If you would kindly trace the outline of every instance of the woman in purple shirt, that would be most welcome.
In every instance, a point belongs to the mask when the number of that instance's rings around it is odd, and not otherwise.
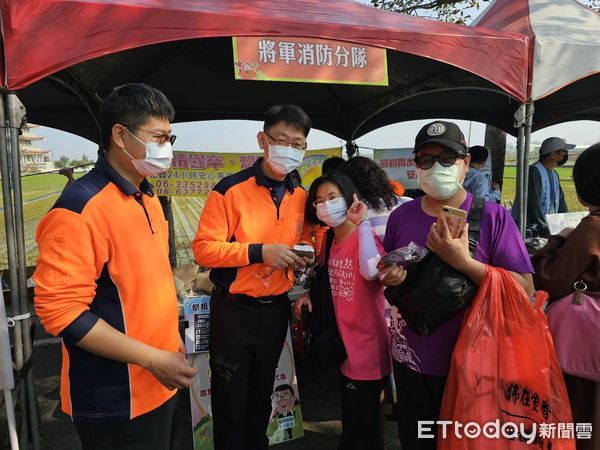
[[[388,222],[384,242],[386,253],[405,246],[412,242],[427,248],[447,263],[477,283],[482,281],[486,265],[508,269],[530,296],[533,292],[532,266],[523,241],[514,221],[505,209],[493,202],[485,202],[481,219],[479,242],[473,258],[469,252],[466,225],[460,237],[453,239],[443,218],[435,225],[443,206],[447,205],[469,211],[474,197],[461,186],[470,164],[464,137],[458,126],[451,122],[435,121],[421,129],[415,141],[415,161],[420,187],[427,195],[402,205],[393,212]],[[437,421],[438,419],[452,352],[457,340],[464,314],[459,314],[437,328],[431,335],[425,336],[412,332],[398,314],[393,317],[392,350],[398,402],[398,426],[402,448],[416,450],[436,448],[436,439],[418,439],[418,421]],[[407,274],[398,266],[382,274],[384,285],[400,285]]]

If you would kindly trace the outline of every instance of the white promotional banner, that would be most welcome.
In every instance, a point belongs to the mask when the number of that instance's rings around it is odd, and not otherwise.
[[[390,179],[398,181],[407,189],[418,189],[418,183],[413,159],[414,155],[411,148],[401,148],[399,149],[378,149],[374,150],[374,159],[386,172]]]

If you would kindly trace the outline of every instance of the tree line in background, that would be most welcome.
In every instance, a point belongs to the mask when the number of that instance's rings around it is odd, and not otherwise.
[[[58,160],[54,161],[54,166],[59,169],[67,167],[74,167],[86,165],[90,164],[94,162],[88,156],[84,154],[80,159],[70,159],[66,155],[61,156]]]

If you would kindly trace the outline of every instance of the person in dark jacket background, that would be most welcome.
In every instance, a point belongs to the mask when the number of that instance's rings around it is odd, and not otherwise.
[[[568,151],[576,147],[572,144],[568,144],[563,138],[551,137],[543,141],[539,151],[539,161],[529,167],[529,176],[527,204],[527,223],[526,228],[534,231],[534,234],[548,238],[549,232],[545,217],[546,214],[562,213],[569,212],[560,183],[559,176],[555,169],[568,161]],[[512,211],[512,216],[518,224],[518,215],[519,207],[516,199]]]

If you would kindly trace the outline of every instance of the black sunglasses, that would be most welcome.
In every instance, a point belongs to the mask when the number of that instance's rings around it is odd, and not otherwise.
[[[414,162],[417,167],[424,170],[428,170],[434,165],[436,161],[440,163],[443,167],[449,167],[455,164],[459,157],[457,153],[451,150],[446,150],[439,155],[435,156],[429,154],[419,155],[414,158]],[[461,159],[465,158],[460,157]]]

